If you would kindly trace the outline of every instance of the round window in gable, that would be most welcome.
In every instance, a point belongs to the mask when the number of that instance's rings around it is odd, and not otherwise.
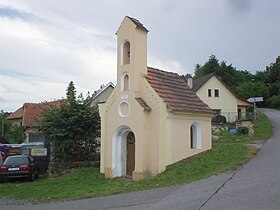
[[[120,103],[118,109],[119,115],[122,117],[127,117],[129,114],[130,109],[129,104],[125,101],[124,101]]]

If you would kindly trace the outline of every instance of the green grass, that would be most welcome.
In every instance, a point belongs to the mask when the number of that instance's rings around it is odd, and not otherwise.
[[[267,118],[260,112],[260,119],[255,125],[255,134],[253,137],[233,135],[226,133],[221,133],[219,142],[213,143],[213,148],[211,150],[179,162],[168,167],[166,171],[153,178],[137,182],[121,178],[117,178],[110,180],[106,179],[104,175],[100,174],[98,169],[90,168],[86,168],[75,171],[73,174],[61,177],[51,178],[46,176],[40,178],[34,182],[14,182],[0,184],[0,197],[24,198],[31,199],[40,199],[40,201],[44,201],[62,199],[73,199],[109,195],[161,187],[190,182],[198,180],[230,170],[234,169],[250,159],[256,153],[257,149],[253,147],[249,147],[248,144],[254,141],[267,139],[272,133],[272,129],[271,124]]]
[[[255,133],[252,139],[255,140],[267,140],[268,138],[272,136],[273,129],[272,128],[272,124],[266,116],[261,112],[259,112],[258,115],[258,119],[255,123],[254,127],[255,131]]]

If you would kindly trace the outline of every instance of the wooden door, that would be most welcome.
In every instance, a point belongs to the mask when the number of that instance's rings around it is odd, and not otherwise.
[[[132,172],[134,171],[135,167],[135,138],[133,133],[131,132],[130,132],[127,137],[127,164],[126,162],[127,174],[128,176],[132,176]]]

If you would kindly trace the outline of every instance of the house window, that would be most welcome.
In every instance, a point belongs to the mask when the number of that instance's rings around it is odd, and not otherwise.
[[[190,148],[193,149],[200,149],[201,147],[201,131],[199,125],[197,123],[193,123],[190,127]]]
[[[124,65],[129,64],[130,62],[130,43],[129,41],[125,41],[122,46],[121,59],[121,64]]]
[[[208,89],[208,97],[212,97],[212,94],[211,89]]]
[[[215,97],[219,97],[219,90],[217,89],[214,90]]]
[[[130,88],[130,81],[129,74],[126,72],[124,72],[121,78],[121,89],[122,93],[124,91],[128,91]]]

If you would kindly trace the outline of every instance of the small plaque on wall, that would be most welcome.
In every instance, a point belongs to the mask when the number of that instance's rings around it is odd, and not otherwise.
[[[121,98],[121,100],[125,100],[128,99],[128,95],[122,95]]]

